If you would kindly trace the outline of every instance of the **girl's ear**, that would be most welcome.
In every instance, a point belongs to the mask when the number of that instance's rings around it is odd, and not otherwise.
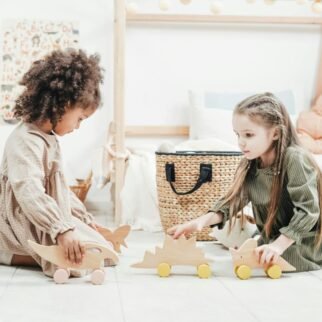
[[[275,127],[274,130],[273,139],[274,141],[279,139],[280,137],[280,132],[279,128]]]

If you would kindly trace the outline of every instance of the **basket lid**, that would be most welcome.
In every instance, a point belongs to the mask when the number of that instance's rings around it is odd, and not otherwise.
[[[158,152],[158,151],[154,153],[157,155],[181,155],[186,156],[205,155],[224,156],[241,156],[242,154],[241,152],[237,151],[186,151],[166,152]]]

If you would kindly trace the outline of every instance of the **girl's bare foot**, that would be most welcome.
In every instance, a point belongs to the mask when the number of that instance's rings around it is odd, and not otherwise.
[[[11,265],[16,266],[39,266],[39,264],[30,256],[22,255],[18,255],[14,254],[11,263]]]

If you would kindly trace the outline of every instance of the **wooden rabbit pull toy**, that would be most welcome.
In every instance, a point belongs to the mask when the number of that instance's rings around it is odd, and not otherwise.
[[[200,278],[208,278],[211,274],[211,270],[209,264],[210,260],[206,259],[202,250],[196,247],[196,238],[194,237],[187,240],[183,235],[177,240],[172,239],[172,237],[166,235],[162,249],[157,246],[155,254],[148,251],[146,251],[142,262],[134,264],[131,267],[140,268],[156,268],[160,277],[169,277],[172,265],[184,265],[188,266],[192,265],[197,267],[197,273]]]
[[[294,271],[297,269],[294,267],[281,257],[279,257],[276,264],[269,264],[263,265],[259,264],[257,257],[255,253],[255,249],[257,246],[257,241],[253,239],[248,239],[240,246],[238,250],[231,248],[230,249],[234,266],[234,271],[237,277],[243,280],[248,279],[251,275],[251,268],[264,268],[266,275],[271,278],[274,279],[280,278],[282,271]]]
[[[118,255],[114,251],[114,250],[100,244],[92,242],[84,242],[85,250],[85,255],[81,264],[73,264],[67,261],[64,256],[64,252],[62,248],[56,245],[48,246],[41,245],[34,242],[28,239],[29,246],[40,256],[44,259],[58,266],[59,267],[54,274],[54,281],[59,284],[66,283],[69,277],[69,269],[93,269],[91,280],[93,284],[103,284],[105,277],[105,273],[101,266],[103,260],[107,258],[112,260],[116,264],[118,261]]]

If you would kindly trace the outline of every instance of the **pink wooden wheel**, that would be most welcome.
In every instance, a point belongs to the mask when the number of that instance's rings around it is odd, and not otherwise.
[[[97,269],[93,271],[91,275],[91,280],[92,284],[96,285],[100,285],[104,283],[105,277],[105,271],[102,269]]]
[[[70,274],[68,270],[67,269],[59,268],[55,271],[53,278],[54,278],[55,283],[59,284],[63,284],[67,282],[69,278]]]

